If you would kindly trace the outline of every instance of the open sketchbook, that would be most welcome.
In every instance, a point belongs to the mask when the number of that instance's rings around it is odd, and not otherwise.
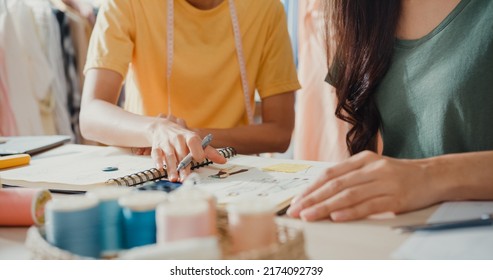
[[[87,152],[80,149],[84,146],[76,145],[69,147],[61,147],[65,152],[56,153],[52,156],[33,158],[30,165],[18,168],[14,168],[0,171],[0,177],[5,185],[25,187],[41,187],[54,190],[77,191],[86,191],[91,189],[110,185],[127,186],[132,186],[155,180],[168,178],[166,170],[157,170],[153,161],[150,156],[144,156],[134,155],[127,149],[112,147],[97,147],[97,150],[88,145]],[[235,155],[234,149],[230,148],[218,149],[222,155],[229,158]],[[201,163],[192,162],[192,170],[212,163],[207,160]]]
[[[54,190],[71,191],[85,191],[95,188],[111,185],[128,185],[167,176],[165,173],[156,173],[152,159],[148,156],[131,155],[130,150],[112,147],[98,147],[98,149],[90,149],[86,152],[81,150],[81,145],[70,145],[79,151],[75,153],[66,152],[56,156],[46,157],[32,160],[30,165],[0,172],[2,183],[8,185],[26,187],[41,187]],[[224,155],[229,158],[227,164],[208,164],[194,170],[199,176],[197,186],[215,195],[219,204],[223,205],[249,198],[260,197],[269,199],[279,209],[289,204],[290,199],[301,192],[307,186],[317,178],[330,163],[292,160],[240,155],[236,155],[227,150],[222,150]],[[104,171],[108,167],[117,167],[115,171]],[[128,179],[133,173],[134,179]]]

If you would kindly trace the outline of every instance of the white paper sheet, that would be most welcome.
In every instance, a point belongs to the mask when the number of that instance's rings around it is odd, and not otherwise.
[[[416,232],[399,248],[392,254],[392,258],[397,259],[449,259],[472,260],[481,260],[479,259],[493,260],[493,226],[477,227],[445,230],[432,232]],[[446,202],[429,218],[428,223],[479,218],[482,213],[493,213],[493,202]]]

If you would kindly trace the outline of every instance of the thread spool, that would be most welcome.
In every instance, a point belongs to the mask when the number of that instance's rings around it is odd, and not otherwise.
[[[269,200],[258,199],[253,200],[248,200],[233,204],[227,205],[228,219],[228,227],[229,233],[232,239],[232,253],[237,253],[265,248],[277,242],[277,227],[275,223],[274,207],[272,205]]]
[[[48,242],[55,246],[80,256],[92,258],[99,258],[101,250],[100,225],[99,214],[99,202],[96,198],[79,195],[50,201],[46,206],[46,238]]]
[[[132,191],[130,188],[114,187],[103,187],[86,192],[86,196],[95,198],[99,200],[99,216],[101,223],[100,231],[101,239],[101,245],[102,255],[106,257],[114,256],[120,250],[124,249],[123,238],[123,222],[122,209],[118,203],[118,199],[128,194]]]
[[[191,200],[202,201],[206,201],[208,206],[207,208],[208,216],[207,220],[210,222],[209,229],[210,230],[209,235],[217,235],[217,200],[215,196],[205,191],[198,188],[194,185],[188,185],[184,183],[184,186],[171,194],[169,200],[172,201],[187,201]]]
[[[21,226],[42,225],[45,221],[45,206],[52,198],[51,194],[48,190],[40,189],[18,188],[0,188],[0,226]]]
[[[123,232],[124,248],[129,249],[134,247],[157,243],[156,242],[156,209],[157,205],[167,200],[167,194],[160,191],[144,191],[142,192],[134,192],[121,198],[118,200],[119,204],[122,208],[123,220]]]
[[[212,232],[207,202],[204,200],[190,199],[192,200],[179,200],[169,201],[158,206],[156,212],[157,238],[157,243],[167,243],[185,239],[198,238],[210,236]]]

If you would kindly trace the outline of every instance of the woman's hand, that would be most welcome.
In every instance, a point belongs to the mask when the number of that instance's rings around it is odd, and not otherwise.
[[[166,116],[162,114],[159,114],[158,117],[167,119],[181,126],[186,129],[189,129],[187,125],[185,120],[180,118],[174,117],[176,116],[170,115]],[[131,148],[132,153],[136,155],[151,155],[151,151],[152,151],[151,147],[146,147],[140,148],[136,147],[138,148]]]
[[[150,153],[155,162],[158,169],[162,169],[166,165],[169,181],[178,181],[178,176],[177,167],[180,161],[190,152],[194,161],[200,162],[207,158],[216,163],[225,163],[226,159],[215,149],[210,146],[203,149],[201,144],[202,140],[196,133],[186,128],[186,123],[175,118],[157,118],[155,123],[151,127],[151,138],[152,145]],[[187,168],[180,170],[180,179],[183,180],[190,172],[190,165]]]
[[[330,168],[313,184],[306,189],[300,196],[295,198],[287,214],[292,217],[300,217],[304,220],[309,221],[330,218],[334,221],[344,221],[364,218],[370,215],[385,212],[400,213],[425,207],[440,201],[441,194],[438,189],[431,184],[426,165],[418,160],[403,160],[384,157],[372,152],[364,151],[337,165]]]

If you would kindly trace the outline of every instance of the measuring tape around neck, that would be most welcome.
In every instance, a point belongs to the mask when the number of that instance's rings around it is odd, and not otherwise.
[[[250,98],[248,80],[246,68],[246,64],[240,30],[238,17],[234,0],[228,0],[229,4],[230,12],[232,23],[238,62],[239,64],[242,87],[244,98],[245,108],[247,115],[249,124],[254,124],[254,118],[253,109],[250,102]],[[174,53],[174,0],[168,0],[167,5],[167,71],[166,75],[167,81],[168,109],[168,115],[172,115],[171,106],[171,88],[170,84],[171,78]]]

